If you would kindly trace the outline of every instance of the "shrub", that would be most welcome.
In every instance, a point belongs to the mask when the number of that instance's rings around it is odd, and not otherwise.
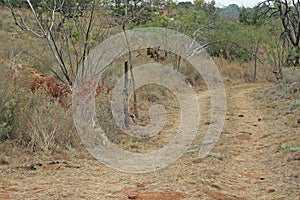
[[[17,118],[14,119],[16,126],[14,131],[18,134],[16,140],[19,143],[29,147],[31,151],[39,151],[39,150],[47,152],[48,151],[55,150],[58,148],[63,148],[67,146],[75,146],[78,142],[77,140],[75,127],[73,122],[72,111],[71,109],[65,109],[58,101],[51,102],[44,91],[39,90],[34,93],[35,94],[24,91],[20,91],[19,101],[15,109],[18,114]]]
[[[4,141],[11,137],[12,137],[13,116],[14,114],[15,98],[13,82],[11,80],[11,70],[7,68],[3,67],[0,73],[0,141]],[[2,66],[6,65],[4,64],[6,63],[1,63]]]
[[[58,148],[64,148],[68,146],[76,146],[78,141],[72,115],[72,109],[67,109],[57,101],[50,101],[47,91],[43,90],[43,88],[37,88],[34,93],[30,91],[30,79],[20,74],[17,77],[13,72],[17,70],[10,69],[3,64],[3,68],[0,73],[0,141],[3,142],[9,140],[13,141],[14,143],[28,148],[32,151],[54,151]],[[70,95],[65,96],[70,103]]]

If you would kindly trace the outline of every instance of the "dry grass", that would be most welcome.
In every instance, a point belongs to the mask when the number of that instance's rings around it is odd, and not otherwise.
[[[300,137],[299,138],[300,126],[300,84],[286,84],[282,83],[280,84],[274,85],[265,89],[257,91],[255,94],[256,99],[258,99],[261,106],[265,108],[264,110],[270,121],[273,121],[274,127],[276,123],[277,130],[272,130],[277,132],[274,135],[278,148],[282,145],[290,145],[293,147],[299,147]]]
[[[222,75],[224,80],[231,83],[245,83],[254,82],[254,63],[252,62],[244,63],[234,62],[230,62],[222,58],[214,58],[214,63],[218,66],[219,70]],[[273,73],[272,67],[267,65],[264,65],[260,63],[258,63],[257,72],[257,77],[255,81],[256,82],[275,82],[276,78]]]
[[[53,63],[55,63],[54,57],[52,56],[51,52],[46,43],[43,39],[34,37],[28,33],[24,32],[14,25],[13,20],[10,11],[7,9],[1,8],[0,18],[2,25],[0,28],[0,36],[1,40],[0,41],[1,45],[0,52],[0,58],[9,61],[12,66],[19,63],[28,65],[32,66],[41,72],[47,74],[45,75],[50,75],[50,71],[46,68],[49,66],[53,67]]]

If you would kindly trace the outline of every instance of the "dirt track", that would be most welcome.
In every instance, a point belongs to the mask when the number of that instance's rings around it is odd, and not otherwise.
[[[107,167],[87,156],[72,156],[56,155],[28,157],[17,158],[21,153],[12,158],[8,157],[4,158],[8,163],[3,162],[0,166],[0,199],[130,199],[160,199],[164,200],[189,199],[241,200],[262,199],[277,200],[275,199],[294,200],[300,199],[300,161],[294,158],[300,157],[299,153],[276,153],[276,148],[280,142],[276,134],[282,125],[273,122],[272,118],[263,114],[264,109],[259,107],[257,102],[250,97],[250,93],[262,86],[250,85],[230,86],[227,90],[227,105],[228,109],[225,126],[218,143],[213,150],[215,156],[199,160],[197,153],[186,153],[178,160],[167,168],[150,173],[140,175],[123,173]],[[208,92],[200,92],[199,101],[202,108],[202,113],[207,113],[209,102]],[[199,138],[195,139],[195,144],[201,141],[201,135],[207,127],[207,119],[203,118],[199,132]],[[39,163],[43,165],[36,165],[26,168],[20,166],[27,166],[33,163]],[[48,163],[55,159],[59,162]]]

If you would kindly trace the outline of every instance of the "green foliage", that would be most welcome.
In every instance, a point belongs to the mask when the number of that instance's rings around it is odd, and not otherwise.
[[[222,160],[226,157],[222,154],[218,153],[209,152],[207,155],[207,157],[212,157],[216,158],[220,160]]]
[[[186,147],[186,152],[189,153],[197,153],[199,151],[198,146],[199,145],[193,145]]]
[[[26,1],[20,0],[14,0],[10,1],[11,5],[16,8],[28,8],[28,5]],[[4,1],[3,4],[6,5],[7,5],[7,1]]]
[[[165,16],[157,16],[156,15],[155,20],[152,21],[152,20],[145,23],[135,24],[131,24],[132,27],[169,27],[170,22],[168,20]]]
[[[278,146],[276,150],[277,152],[284,151],[300,151],[300,147],[294,147],[290,144],[281,144],[283,145]]]
[[[185,10],[189,10],[193,9],[194,5],[190,2],[179,2],[176,6],[175,8],[180,10],[181,9]]]
[[[226,60],[235,61],[235,60],[245,62],[251,60],[251,56],[246,52],[244,43],[245,44],[247,38],[243,35],[244,30],[237,24],[234,22],[229,22],[221,25],[220,25],[218,29],[214,30],[210,36],[209,41],[212,42],[217,41],[221,41],[209,47],[208,46],[208,51],[212,56],[225,58]]]
[[[283,43],[281,38],[281,34],[283,30],[281,26],[280,25],[280,20],[276,18],[277,19],[274,19],[270,20],[268,24],[264,24],[266,35],[268,36],[268,40],[264,42],[267,48],[265,49],[268,53],[266,59],[267,63],[273,65],[274,69],[274,71],[277,71],[287,64],[286,63],[286,62],[289,50],[287,47],[285,47]]]
[[[14,110],[16,103],[15,104],[15,99],[11,99],[4,104],[2,110],[2,115],[0,118],[1,123],[0,124],[0,141],[4,141],[12,137],[13,124],[13,120]]]
[[[206,2],[203,0],[195,0],[194,3],[195,10],[199,11],[204,9],[206,5]]]
[[[287,54],[285,62],[285,66],[288,67],[296,66],[296,68],[299,64],[300,56],[299,57],[300,51],[300,46],[294,46],[296,47],[291,47],[287,49]]]
[[[0,141],[4,141],[8,139],[13,137],[13,121],[15,110],[16,101],[15,98],[15,92],[12,81],[10,79],[10,70],[3,65],[3,69],[1,70],[0,77]]]
[[[253,9],[249,8],[247,8],[243,7],[240,12],[239,19],[240,22],[244,24],[252,25],[255,24],[255,17],[253,16],[254,14]]]
[[[209,36],[209,42],[214,43],[214,41],[220,41],[209,47],[208,46],[208,51],[212,56],[225,58],[227,60],[231,61],[248,62],[257,59],[263,60],[260,55],[259,52],[266,47],[266,43],[269,39],[267,33],[268,33],[264,26],[249,25],[245,25],[237,23],[233,21],[225,21],[219,25],[217,29],[213,30]]]
[[[215,14],[216,10],[217,12],[216,4],[217,3],[213,0],[209,1],[206,5],[205,10],[208,15],[212,15]]]
[[[262,10],[260,10],[256,8],[248,8],[242,7],[240,10],[239,18],[239,22],[243,24],[250,25],[260,25],[268,23],[270,20],[270,18],[262,14]]]
[[[273,99],[274,100],[276,100],[281,99],[285,97],[287,93],[284,91],[279,91],[275,93]]]

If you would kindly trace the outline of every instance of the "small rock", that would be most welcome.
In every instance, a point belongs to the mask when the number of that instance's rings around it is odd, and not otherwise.
[[[299,152],[295,152],[293,155],[293,156],[292,160],[296,161],[300,161],[300,152],[298,151]]]
[[[3,160],[0,161],[0,164],[3,165],[7,165],[11,164],[7,161],[3,159]]]
[[[299,175],[294,175],[293,177],[297,179],[299,178]]]
[[[287,161],[287,162],[296,161],[300,161],[300,151],[297,151],[292,153],[288,156]]]
[[[284,114],[289,115],[294,114],[294,112],[292,111],[288,111]]]
[[[128,199],[136,199],[138,197],[135,195],[128,195]]]
[[[149,182],[144,182],[140,183],[137,183],[137,187],[143,188],[150,184]]]
[[[43,166],[43,164],[41,163],[37,163],[33,165],[37,166]]]
[[[23,167],[27,170],[33,170],[34,171],[38,169],[32,164],[29,166],[28,166]]]
[[[47,164],[51,165],[59,164],[59,161],[52,161]]]
[[[258,118],[258,121],[261,121],[261,118]]]
[[[271,188],[267,189],[267,191],[268,193],[272,193],[276,191],[274,188]]]
[[[245,117],[243,116],[245,115],[241,114],[237,117]]]
[[[300,119],[299,118],[297,122],[298,122],[299,125],[300,123]]]

